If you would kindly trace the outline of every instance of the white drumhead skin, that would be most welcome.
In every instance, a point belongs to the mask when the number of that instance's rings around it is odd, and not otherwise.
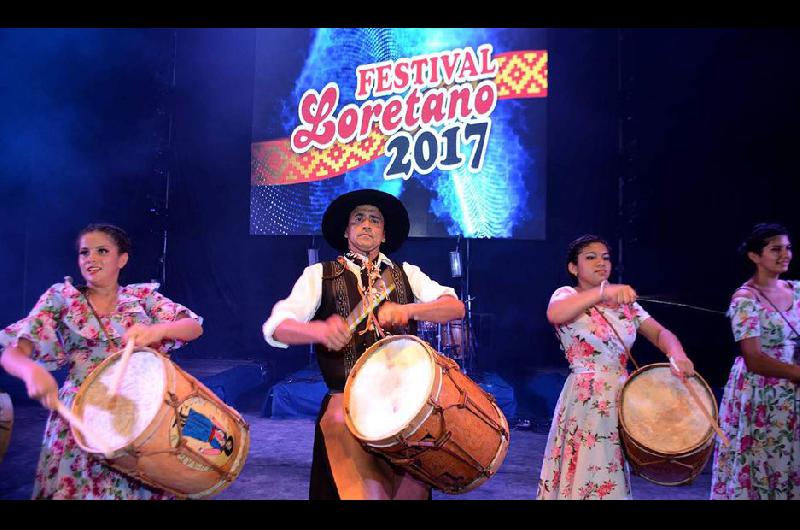
[[[82,419],[92,431],[103,437],[106,443],[114,450],[123,448],[137,438],[153,420],[162,406],[165,386],[165,373],[162,359],[152,352],[144,350],[132,353],[116,399],[112,400],[109,395],[110,389],[120,365],[121,356],[94,379],[83,395]]]
[[[622,411],[626,430],[631,437],[641,444],[652,450],[663,453],[681,453],[698,447],[708,435],[711,426],[680,379],[672,374],[669,368],[661,366],[646,370],[638,374],[626,385],[623,398]],[[688,382],[699,397],[709,414],[714,415],[714,406],[705,386],[695,378],[689,378]]]
[[[381,440],[396,434],[405,428],[420,411],[430,395],[434,374],[434,361],[423,345],[416,341],[408,339],[398,339],[387,343],[371,355],[354,376],[350,386],[349,405],[349,414],[352,424],[363,440],[374,441]]]

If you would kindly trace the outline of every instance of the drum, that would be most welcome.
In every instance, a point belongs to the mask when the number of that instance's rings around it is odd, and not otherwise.
[[[13,424],[13,408],[10,395],[5,393],[0,392],[0,463],[2,461],[10,443]]]
[[[698,407],[682,381],[671,373],[668,363],[659,363],[645,366],[633,372],[621,389],[618,410],[621,440],[629,462],[635,473],[652,482],[662,485],[679,485],[691,482],[703,470],[713,451],[714,433],[712,426]],[[687,379],[707,410],[716,421],[718,410],[716,400],[709,386],[698,374]]]
[[[453,359],[459,360],[463,360],[464,343],[462,339],[463,320],[458,319],[442,324],[426,321],[417,321],[417,336],[438,350],[440,354]]]
[[[465,345],[462,334],[464,327],[464,323],[462,319],[453,320],[441,325],[441,337],[442,335],[441,349],[442,353],[448,357],[455,359],[462,359]]]
[[[202,498],[218,493],[233,482],[242,470],[249,448],[249,427],[238,412],[227,405],[196,379],[172,363],[167,357],[149,348],[140,348],[132,353],[117,395],[112,399],[108,394],[123,352],[115,353],[100,364],[82,384],[72,404],[72,412],[81,418],[90,430],[103,438],[114,452],[106,462],[119,471],[151,486],[168,491],[182,498]],[[72,432],[79,446],[88,452],[101,454],[100,450],[92,447],[79,430],[73,427]]]
[[[350,372],[344,391],[345,420],[350,431],[368,449],[382,456],[432,487],[452,494],[468,492],[489,479],[498,469],[506,456],[509,440],[509,427],[506,419],[492,396],[461,372],[455,362],[439,354],[427,343],[415,336],[400,335],[387,337],[373,344],[361,357]]]
[[[437,347],[440,336],[440,324],[428,321],[417,321],[417,336],[435,348]]]

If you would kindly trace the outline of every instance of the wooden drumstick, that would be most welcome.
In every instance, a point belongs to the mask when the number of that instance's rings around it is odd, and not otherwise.
[[[119,367],[115,375],[115,377],[111,385],[109,396],[113,399],[118,392],[123,377],[128,365],[132,353],[134,348],[134,340],[130,339],[127,343],[121,359],[119,362]]]
[[[379,292],[372,300],[370,304],[366,304],[363,299],[349,315],[346,320],[350,333],[353,333],[358,325],[367,317],[369,313],[383,301],[387,299],[390,293],[395,289],[395,285],[391,284],[384,290]]]
[[[710,414],[706,409],[702,401],[685,376],[681,375],[680,378],[686,388],[698,407],[709,422],[714,430],[720,438],[725,446],[726,447],[730,446],[730,441]],[[674,360],[675,359],[670,358],[670,363],[678,372],[682,374]]]
[[[61,415],[72,425],[82,432],[82,433],[92,445],[96,447],[108,458],[112,457],[113,452],[107,444],[96,433],[86,426],[86,424],[76,416],[59,400],[57,403],[57,412]]]

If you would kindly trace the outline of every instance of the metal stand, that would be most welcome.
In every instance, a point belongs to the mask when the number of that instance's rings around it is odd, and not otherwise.
[[[466,278],[464,294],[464,301],[466,305],[466,316],[463,327],[462,342],[464,361],[464,373],[467,374],[476,371],[477,342],[477,338],[474,332],[472,308],[472,302],[477,298],[470,295],[470,240],[466,239]]]
[[[159,118],[159,145],[156,158],[155,173],[163,179],[164,189],[162,198],[154,198],[154,202],[150,209],[150,214],[156,218],[157,230],[161,239],[161,254],[158,261],[158,279],[163,290],[166,284],[166,270],[168,242],[170,192],[172,175],[175,165],[174,140],[174,125],[177,51],[177,31],[171,31],[171,54],[168,65],[166,65],[159,78],[162,84],[159,97],[158,107],[156,111]]]
[[[636,85],[636,73],[633,69],[635,52],[634,31],[629,29],[620,29],[617,36],[618,70],[618,88],[620,111],[618,122],[618,155],[620,171],[618,175],[617,185],[617,254],[614,267],[618,282],[622,284],[625,273],[624,251],[637,241],[636,228],[641,207],[633,198],[640,195],[637,188],[642,185],[638,176],[637,166],[638,158],[638,135],[636,117],[634,113],[634,96]]]
[[[472,317],[472,303],[475,299],[470,293],[469,267],[470,263],[470,240],[466,238],[466,255],[465,266],[462,271],[460,260],[460,237],[459,235],[455,253],[451,253],[451,274],[454,278],[461,276],[461,299],[466,308],[465,318],[461,322],[459,345],[461,356],[461,368],[464,374],[469,374],[475,371],[477,344]],[[441,352],[441,324],[438,327],[437,348]]]

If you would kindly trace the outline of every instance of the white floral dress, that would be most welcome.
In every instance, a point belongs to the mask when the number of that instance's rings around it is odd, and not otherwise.
[[[69,366],[67,378],[58,393],[59,398],[68,408],[85,379],[103,360],[116,351],[126,330],[137,323],[148,324],[173,321],[183,317],[193,318],[202,324],[202,319],[185,307],[170,300],[157,292],[158,284],[132,284],[119,289],[117,307],[112,314],[100,317],[106,331],[101,331],[85,297],[70,283],[58,283],[50,287],[40,298],[28,316],[0,331],[0,346],[16,346],[19,338],[26,338],[34,344],[32,358],[50,371]],[[79,447],[72,436],[67,422],[53,411],[47,422],[34,485],[33,499],[169,499],[171,495],[163,491],[152,489],[119,473]],[[181,346],[180,341],[166,340],[153,349],[164,353]],[[117,344],[108,342],[107,331]]]
[[[593,307],[570,322],[556,326],[556,332],[564,350],[571,370],[556,405],[545,451],[536,499],[631,499],[629,472],[625,463],[618,431],[617,403],[619,391],[627,379],[625,347],[630,348],[635,340],[637,327],[650,316],[638,303],[613,308],[605,306]],[[573,287],[561,287],[551,296],[551,302],[576,294]],[[621,344],[617,334],[622,338],[625,344]],[[617,333],[609,326],[610,321]]]
[[[711,499],[800,499],[800,428],[798,424],[798,384],[786,379],[762,376],[749,371],[742,356],[735,359],[725,388],[720,408],[720,425],[732,444],[726,448],[718,441],[714,452]],[[761,352],[784,363],[793,363],[795,333],[781,315],[770,305],[763,305],[759,300],[737,297],[732,301],[728,313],[736,342],[753,337],[760,337]],[[789,282],[794,294],[791,308],[783,313],[795,329],[800,331],[800,282]]]

